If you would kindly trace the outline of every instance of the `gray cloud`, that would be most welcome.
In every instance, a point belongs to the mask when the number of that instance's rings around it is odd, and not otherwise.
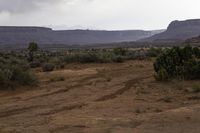
[[[55,25],[62,28],[69,27],[73,27],[77,25],[80,27],[94,27],[97,29],[112,29],[110,30],[119,29],[149,29],[166,28],[170,21],[176,20],[180,20],[196,18],[200,18],[200,7],[199,9],[200,1],[198,0],[137,0],[0,0],[0,25],[13,26],[13,25],[22,26],[48,26],[55,27]]]
[[[0,12],[4,12],[17,13],[21,13],[31,11],[33,11],[37,9],[42,8],[42,5],[53,4],[57,4],[65,0],[0,0]]]

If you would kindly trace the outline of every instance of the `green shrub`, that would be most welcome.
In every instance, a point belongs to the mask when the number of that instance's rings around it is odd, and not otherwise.
[[[163,68],[159,70],[155,76],[155,79],[159,81],[165,81],[169,79],[169,76],[167,72],[167,71]]]
[[[28,61],[32,62],[34,59],[34,54],[39,48],[38,49],[38,44],[34,42],[30,42],[28,48],[29,53],[28,60]]]
[[[97,54],[88,52],[89,53],[83,53],[79,55],[79,59],[80,63],[93,63],[98,62],[99,58],[98,58]]]
[[[102,63],[119,62],[123,62],[126,60],[141,59],[146,59],[148,55],[148,51],[143,49],[139,50],[135,50],[123,48],[115,48],[111,49],[95,49],[77,50],[72,50],[68,51],[68,53],[64,55],[62,61],[66,63],[78,63],[76,62],[83,63]]]
[[[0,71],[0,85],[6,88],[8,87],[12,87],[13,88],[17,86],[32,85],[36,84],[36,80],[37,81],[34,75],[27,70],[25,70],[21,67],[16,65],[6,65],[2,66],[1,64]]]
[[[200,92],[200,84],[196,84],[192,86],[193,92],[197,93]]]
[[[157,77],[160,79],[199,79],[200,77],[200,62],[199,58],[196,54],[196,52],[200,49],[193,48],[189,46],[187,46],[183,48],[177,47],[173,47],[172,49],[168,49],[163,52],[156,60],[154,64],[154,69],[156,73],[156,77]]]
[[[162,49],[160,48],[151,47],[148,51],[148,53],[147,53],[149,57],[155,57],[159,56],[162,52]]]
[[[56,57],[51,60],[50,61],[53,65],[54,63],[55,68],[58,69],[63,69],[65,66],[64,59]]]
[[[61,76],[57,76],[59,77],[52,77],[50,80],[50,82],[54,82],[65,81],[65,77]]]
[[[117,56],[113,58],[113,62],[119,63],[123,63],[125,61],[125,57],[121,56]]]
[[[65,63],[70,63],[79,62],[79,55],[77,54],[72,53],[74,54],[69,53],[71,54],[67,54],[66,57],[65,55],[63,59]]]
[[[113,57],[116,56],[112,53],[114,52],[106,51],[104,48],[104,50],[98,53],[97,54],[97,59],[98,57],[97,63],[109,63],[113,61]]]
[[[125,48],[114,48],[113,51],[114,54],[118,56],[125,56],[127,51]]]
[[[90,51],[86,51],[88,52],[81,52],[77,53],[69,54],[66,55],[63,60],[65,61],[63,62],[69,63],[73,63],[77,62],[82,63],[104,63],[111,62],[111,58],[109,54],[105,53],[96,52]]]
[[[139,50],[135,51],[129,51],[127,52],[125,57],[130,60],[143,60],[147,58],[148,54],[148,52],[144,50]]]
[[[53,64],[47,63],[43,65],[42,68],[43,72],[49,72],[54,70],[55,66]]]
[[[29,65],[31,68],[36,68],[41,66],[41,63],[38,61],[32,61],[34,62],[30,62]]]

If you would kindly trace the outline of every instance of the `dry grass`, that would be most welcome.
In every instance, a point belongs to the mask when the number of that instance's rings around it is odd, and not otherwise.
[[[66,65],[64,70],[55,71],[47,73],[37,72],[40,83],[38,87],[27,90],[10,92],[1,92],[0,96],[0,132],[41,132],[46,133],[53,132],[57,133],[61,132],[63,133],[67,132],[71,133],[78,132],[89,133],[87,132],[98,133],[110,132],[113,133],[122,133],[143,132],[151,130],[155,133],[159,133],[161,127],[162,127],[162,132],[180,132],[180,128],[170,124],[176,125],[178,121],[182,121],[182,128],[187,127],[187,131],[193,131],[191,130],[199,131],[199,125],[195,124],[200,122],[199,113],[198,109],[193,110],[193,106],[199,109],[199,99],[198,94],[186,92],[186,88],[193,88],[193,85],[199,83],[199,81],[183,81],[159,82],[154,79],[153,73],[152,61],[128,61],[128,62],[117,64],[118,63],[102,64],[72,64]],[[186,117],[190,117],[192,120],[181,120]],[[195,120],[192,119],[195,114],[196,116]],[[165,125],[161,126],[161,122],[165,123]],[[172,123],[165,122],[166,119]]]

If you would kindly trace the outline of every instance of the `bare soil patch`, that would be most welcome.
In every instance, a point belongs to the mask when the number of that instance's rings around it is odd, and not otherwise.
[[[200,80],[190,81],[181,81],[159,82],[154,80],[154,73],[151,61],[129,61],[124,63],[94,64],[70,64],[63,70],[45,73],[46,72],[36,72],[40,82],[38,87],[30,88],[25,87],[7,91],[0,91],[0,133],[7,133],[79,133],[161,133],[159,132],[167,133],[178,132],[185,133],[200,133],[200,99],[194,97],[200,97],[200,93],[197,93],[185,91],[191,88],[195,84],[199,84]],[[49,82],[49,79],[55,76],[60,76],[65,77],[65,81]]]

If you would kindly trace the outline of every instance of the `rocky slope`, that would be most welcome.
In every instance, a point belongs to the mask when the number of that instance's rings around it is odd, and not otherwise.
[[[195,37],[200,35],[200,19],[192,19],[194,20],[179,21],[175,21],[171,22],[166,31],[162,33],[154,35],[154,36],[144,39],[140,40],[142,41],[149,42],[182,42],[189,38]]]
[[[186,40],[185,43],[200,43],[200,36],[196,37],[194,37]]]

